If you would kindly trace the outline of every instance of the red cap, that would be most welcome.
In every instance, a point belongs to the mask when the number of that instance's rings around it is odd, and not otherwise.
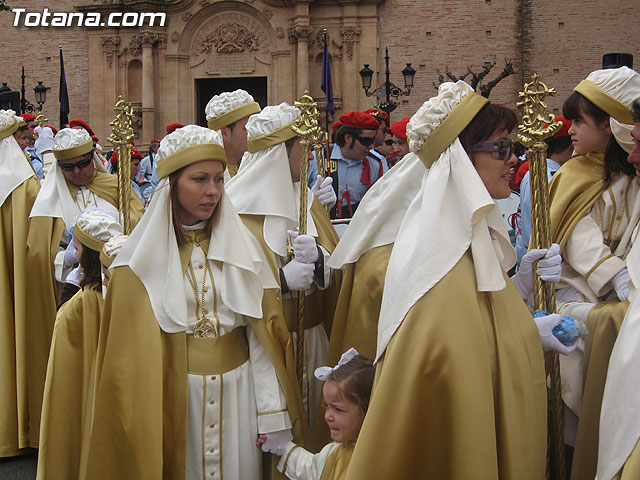
[[[161,139],[159,138],[153,138],[150,143],[152,144],[155,143],[160,143],[161,141]]]
[[[93,142],[98,143],[99,143],[99,138],[97,136],[93,135],[91,137]]]
[[[358,111],[353,111],[342,114],[339,118],[339,120],[343,126],[358,128],[367,129],[377,130],[379,127],[379,123],[376,118],[366,113]]]
[[[390,129],[392,134],[398,137],[406,140],[407,138],[406,131],[406,127],[411,117],[407,117],[391,125]]]
[[[176,129],[184,127],[184,125],[179,123],[172,123],[166,127],[166,132],[167,134],[171,133]]]
[[[377,109],[369,109],[364,111],[364,113],[371,115],[379,121],[383,120],[385,121],[387,126],[390,125],[390,119],[389,115],[385,112],[381,110]]]
[[[553,137],[563,137],[570,136],[568,132],[568,131],[572,124],[572,122],[564,117],[565,116],[556,116],[555,118],[556,122],[561,122],[562,126],[560,130],[553,135]],[[546,124],[545,127],[547,126]]]
[[[136,149],[132,149],[131,152],[131,158],[142,159],[142,154]]]
[[[336,122],[331,125],[332,131],[338,130],[337,129],[343,124],[339,121]]]
[[[49,125],[45,125],[45,127],[47,127],[51,128],[52,131],[54,135],[58,133],[58,129],[57,129],[54,127]]]
[[[27,113],[22,113],[24,114],[20,115],[24,120],[25,122],[34,121],[35,121],[36,117],[34,115]]]
[[[90,136],[94,136],[95,135],[93,131],[89,125],[85,122],[79,119],[74,119],[69,122],[69,127],[71,128],[76,127],[80,127],[84,129],[88,132]]]

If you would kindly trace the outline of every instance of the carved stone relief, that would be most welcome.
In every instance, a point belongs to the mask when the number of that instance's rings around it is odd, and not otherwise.
[[[113,55],[118,52],[118,47],[120,43],[120,37],[102,37],[101,42],[103,49],[103,51],[106,55],[108,66],[110,68],[112,67],[113,59]]]
[[[351,59],[353,55],[353,47],[355,42],[359,41],[359,37],[361,32],[361,27],[357,26],[348,26],[346,27],[342,27],[340,32],[343,38],[344,44],[346,48],[346,52],[348,59]]]

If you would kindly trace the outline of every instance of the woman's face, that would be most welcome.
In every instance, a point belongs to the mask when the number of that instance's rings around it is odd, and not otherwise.
[[[176,188],[178,221],[184,225],[192,225],[211,218],[224,190],[224,168],[222,163],[216,160],[206,160],[186,166],[172,188]]]
[[[506,162],[495,158],[492,152],[482,152],[474,152],[471,157],[474,165],[479,175],[492,198],[497,199],[507,198],[511,193],[509,183],[514,173],[514,166],[518,160],[513,153]],[[508,139],[509,132],[505,129],[496,130],[485,142],[501,139]]]

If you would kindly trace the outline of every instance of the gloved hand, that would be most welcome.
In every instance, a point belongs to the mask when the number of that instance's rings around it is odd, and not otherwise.
[[[627,268],[626,267],[621,270],[613,277],[611,281],[613,285],[617,295],[620,301],[623,301],[627,299],[629,295],[629,288],[628,284],[631,279],[630,278]]]
[[[265,452],[271,453],[275,455],[281,456],[284,454],[287,444],[293,439],[292,434],[290,429],[282,430],[266,434],[266,440],[261,446],[262,451]]]
[[[561,266],[562,258],[559,253],[559,244],[552,244],[549,249],[535,249],[531,250],[524,255],[521,261],[519,270],[511,279],[518,290],[522,298],[526,299],[533,292],[534,284],[533,265],[536,260],[540,260],[538,266],[537,273],[543,281],[559,282],[561,274]]]
[[[66,283],[69,283],[76,286],[76,287],[80,288],[80,283],[84,277],[84,273],[82,267],[78,266],[70,272],[67,276],[65,280]]]
[[[332,177],[326,177],[323,181],[321,176],[319,174],[315,183],[311,189],[312,192],[318,199],[323,206],[327,206],[330,210],[336,203],[337,199],[336,194],[334,190],[332,185],[333,179]]]
[[[294,258],[301,263],[315,263],[318,256],[318,252],[315,239],[309,235],[299,235],[297,231],[289,230],[287,232],[293,239]]]
[[[35,127],[35,132],[37,135],[37,139],[35,140],[34,147],[38,153],[38,154],[42,154],[44,152],[53,150],[54,136],[51,127]]]
[[[79,262],[76,256],[76,249],[72,241],[70,241],[66,248],[64,253],[64,257],[63,264],[65,268],[71,267]]]
[[[314,277],[315,263],[304,263],[300,262],[294,258],[281,269],[285,279],[288,289],[292,291],[304,291],[311,287]]]
[[[542,346],[544,351],[555,351],[564,355],[570,354],[577,347],[577,342],[570,346],[567,346],[563,344],[553,335],[552,330],[561,320],[561,315],[557,314],[551,314],[534,318],[534,320],[538,328]]]

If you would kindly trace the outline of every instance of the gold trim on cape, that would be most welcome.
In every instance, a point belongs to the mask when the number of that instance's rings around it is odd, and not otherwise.
[[[107,255],[103,248],[102,250],[101,248],[99,257],[101,262],[103,266],[108,269],[111,265],[113,263],[114,259],[113,259]]]
[[[219,130],[243,118],[261,112],[260,105],[256,102],[251,102],[251,103],[240,106],[220,116],[208,121],[208,128],[215,130]]]
[[[617,99],[607,93],[596,84],[589,80],[582,80],[574,89],[574,91],[581,94],[612,117],[622,123],[632,125],[634,124],[630,109]]]
[[[0,129],[0,139],[3,139],[13,134],[17,131],[19,127],[19,123],[15,121],[13,123],[4,128]]]
[[[201,144],[196,144],[182,149],[170,155],[162,161],[157,163],[157,171],[159,180],[182,168],[201,161],[212,160],[221,161],[226,168],[227,163],[226,154],[224,148],[220,145],[212,143],[205,143]]]
[[[291,123],[272,132],[259,137],[253,138],[247,140],[247,152],[252,153],[277,145],[297,136],[297,135],[291,128],[294,122]]]
[[[55,148],[53,151],[55,157],[58,161],[62,161],[67,160],[81,156],[90,152],[93,150],[93,141],[90,137],[89,140],[85,143],[64,149],[56,150]]]

